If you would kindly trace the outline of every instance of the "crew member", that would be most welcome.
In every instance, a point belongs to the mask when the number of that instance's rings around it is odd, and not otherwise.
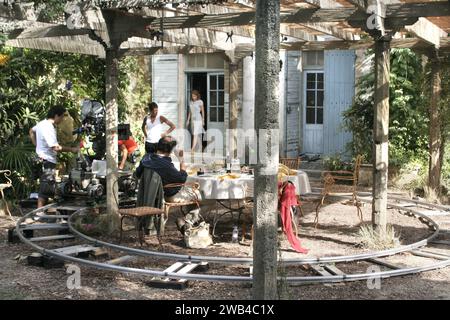
[[[36,152],[42,163],[43,172],[40,178],[40,185],[38,199],[38,208],[43,206],[47,203],[48,199],[54,197],[56,180],[55,179],[55,170],[57,162],[57,152],[70,152],[77,153],[80,149],[76,147],[61,146],[57,140],[57,132],[55,126],[62,122],[64,118],[66,110],[63,106],[54,106],[48,111],[46,119],[39,122],[34,127],[30,129],[29,134],[32,142],[36,147]]]
[[[144,118],[142,126],[142,130],[144,135],[146,139],[145,146],[146,153],[155,153],[159,140],[164,137],[169,135],[176,127],[173,123],[163,116],[158,114],[158,106],[155,102],[151,102],[148,106],[149,114]],[[164,123],[169,126],[169,129],[165,131],[163,125]]]
[[[118,167],[121,170],[123,170],[125,166],[126,160],[129,159],[131,163],[135,163],[135,158],[139,150],[138,147],[137,143],[135,141],[132,136],[129,136],[128,140],[120,140],[118,141],[119,149],[121,153],[121,161]]]

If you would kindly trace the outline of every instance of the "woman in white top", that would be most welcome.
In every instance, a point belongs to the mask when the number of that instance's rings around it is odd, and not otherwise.
[[[142,126],[142,130],[146,139],[145,143],[145,147],[146,153],[155,153],[157,144],[161,138],[166,136],[176,128],[173,123],[163,116],[158,114],[158,106],[155,102],[151,102],[148,106],[149,110],[149,114],[144,118]],[[164,132],[164,123],[169,126],[169,129]]]
[[[205,132],[204,128],[205,124],[205,117],[204,106],[203,102],[200,98],[200,94],[198,90],[193,90],[191,94],[191,100],[189,106],[189,111],[186,124],[188,127],[190,123],[191,132],[193,136],[192,145],[192,151],[194,151],[200,147],[201,147],[201,140],[202,142],[201,135]],[[197,148],[197,144],[199,145]]]

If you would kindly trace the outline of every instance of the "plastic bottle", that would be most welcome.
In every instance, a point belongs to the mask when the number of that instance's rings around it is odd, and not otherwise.
[[[227,152],[226,161],[226,173],[231,173],[231,160],[229,152]]]
[[[238,241],[238,227],[236,226],[233,227],[232,236],[232,243],[237,243]]]

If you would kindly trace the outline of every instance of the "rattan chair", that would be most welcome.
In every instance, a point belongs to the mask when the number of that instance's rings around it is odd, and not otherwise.
[[[253,225],[253,211],[254,205],[253,198],[246,196],[243,200],[242,210],[240,212],[238,220],[239,222],[242,213],[244,216],[244,218],[242,221],[242,233],[241,242],[244,242],[247,229],[247,222],[251,221],[250,222],[251,226],[251,240],[253,241],[254,230]],[[291,214],[291,220],[295,231],[295,235],[298,236],[298,221],[295,217],[294,208],[291,208],[290,212]],[[299,215],[301,216],[303,215],[302,206],[300,200],[295,207],[299,209]],[[247,195],[248,190],[245,190],[245,195]],[[246,217],[249,221],[245,221]]]
[[[297,158],[280,158],[280,163],[286,166],[290,169],[296,170],[299,169],[301,162],[301,160],[298,156]]]
[[[118,212],[120,216],[120,232],[119,243],[121,243],[123,234],[123,222],[126,218],[134,220],[136,225],[136,230],[138,235],[138,239],[141,247],[144,241],[144,225],[143,221],[145,217],[158,216],[163,222],[165,210],[153,207],[145,206],[130,208],[120,208],[118,199],[115,193],[113,193],[116,202],[118,207]],[[155,224],[157,229],[157,237],[160,247],[162,247],[162,243],[161,234],[162,236],[161,228],[161,224]]]
[[[320,198],[316,207],[315,228],[318,224],[319,216],[320,209],[323,205],[326,197],[329,196],[332,191],[333,187],[337,181],[352,181],[352,198],[344,203],[347,204],[354,205],[357,209],[357,215],[361,222],[363,221],[363,217],[361,207],[361,201],[357,197],[357,187],[359,175],[359,172],[363,158],[363,155],[358,155],[355,160],[354,167],[354,171],[322,171],[322,179],[324,184],[322,192],[322,197]]]
[[[4,189],[11,188],[13,187],[12,182],[12,180],[8,177],[11,175],[11,171],[9,170],[0,170],[0,173],[3,173],[7,181],[6,183],[2,183],[0,184],[0,188],[1,200],[3,200],[5,204],[6,211],[11,219],[12,219],[12,216],[7,202],[4,195]]]

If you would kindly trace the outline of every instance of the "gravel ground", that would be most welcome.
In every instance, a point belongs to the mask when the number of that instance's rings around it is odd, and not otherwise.
[[[33,250],[22,244],[9,244],[6,239],[7,229],[15,224],[9,220],[0,216],[0,299],[175,299],[196,299],[200,300],[231,299],[242,300],[251,299],[251,284],[233,283],[214,283],[191,281],[186,289],[180,290],[154,288],[147,286],[143,276],[129,275],[81,267],[81,289],[68,290],[67,286],[68,275],[64,268],[54,269],[46,269],[27,265],[26,260],[20,261],[14,259],[19,255],[28,255]],[[289,286],[282,298],[303,300],[308,299],[320,300],[327,299],[450,299],[450,267],[419,274],[382,280],[380,289],[369,289],[366,281],[319,285]],[[360,239],[357,234],[359,221],[354,207],[341,204],[337,199],[323,206],[320,216],[320,225],[316,230],[313,223],[315,214],[313,203],[305,202],[303,208],[305,216],[301,218],[300,237],[303,246],[310,250],[307,255],[301,255],[290,249],[285,237],[281,236],[281,251],[284,258],[293,258],[355,254],[368,251],[359,245]],[[164,240],[164,251],[186,254],[232,256],[247,257],[251,251],[249,236],[243,244],[230,243],[233,220],[227,216],[219,223],[216,232],[219,236],[214,245],[206,249],[198,250],[184,248],[182,238],[176,229],[173,220],[177,214],[173,215],[167,226],[167,234]],[[395,210],[389,210],[389,221],[394,227],[400,238],[401,244],[408,244],[424,238],[431,234],[431,230],[414,218],[400,214]],[[384,260],[402,266],[424,265],[435,260],[413,256],[409,254],[400,254]],[[209,274],[221,274],[249,275],[248,266],[232,266],[210,265]],[[128,266],[164,269],[171,264],[168,261],[140,258]],[[366,262],[348,264],[338,264],[339,269],[346,273],[365,272],[370,265]],[[313,271],[306,267],[296,266],[285,269],[287,275],[314,275]],[[450,229],[450,215],[432,217],[443,229]],[[136,246],[135,232],[128,232],[124,244]],[[364,221],[370,221],[371,209],[369,205],[363,207]],[[156,251],[158,242],[152,237],[148,239],[148,247]],[[64,241],[64,246],[75,245],[76,241]],[[437,246],[443,252],[449,253],[445,246]],[[51,247],[50,243],[40,243],[46,247]],[[116,257],[118,253],[112,253],[110,257]],[[450,240],[450,235],[441,239]]]

